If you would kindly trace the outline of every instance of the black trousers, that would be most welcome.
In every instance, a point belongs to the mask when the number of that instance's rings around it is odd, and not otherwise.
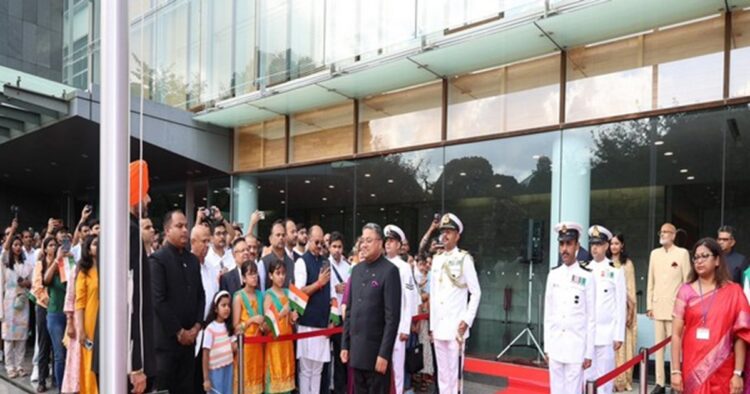
[[[391,385],[391,368],[389,367],[384,375],[374,371],[354,369],[354,394],[386,394],[390,393]]]
[[[37,305],[35,309],[36,319],[36,328],[38,333],[37,342],[39,350],[38,369],[38,376],[40,384],[43,383],[46,385],[46,381],[49,376],[49,366],[51,357],[51,341],[47,326],[47,321],[46,317],[47,313],[47,309]]]
[[[196,394],[204,392],[203,387],[204,376],[203,375],[202,365],[203,353],[205,350],[201,347],[198,354],[195,359],[194,388]]]
[[[178,351],[169,351],[157,350],[156,354],[157,368],[157,390],[167,390],[171,393],[188,394],[199,394],[195,392],[195,369],[194,346],[182,346]]]
[[[330,337],[333,344],[332,364],[334,372],[334,394],[345,394],[347,391],[347,382],[348,370],[346,365],[341,362],[340,354],[341,352],[341,344],[342,334],[337,334]]]

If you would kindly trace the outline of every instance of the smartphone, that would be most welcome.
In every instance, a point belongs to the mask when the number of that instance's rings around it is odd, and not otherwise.
[[[71,242],[70,238],[65,237],[62,241],[61,247],[64,252],[69,252],[71,248]]]
[[[84,342],[84,347],[89,350],[93,349],[93,342],[91,340],[87,339]]]
[[[440,219],[440,214],[438,213],[434,213],[433,217],[433,221],[438,222]]]
[[[266,216],[265,217],[265,212],[263,211],[259,211],[259,219],[261,220],[265,220]]]

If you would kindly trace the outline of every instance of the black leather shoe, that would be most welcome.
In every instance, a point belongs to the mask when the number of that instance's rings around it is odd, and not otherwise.
[[[657,384],[651,392],[651,394],[666,394],[666,391],[664,387]]]
[[[37,387],[36,392],[39,393],[43,393],[47,391],[47,389],[44,383],[40,383]]]

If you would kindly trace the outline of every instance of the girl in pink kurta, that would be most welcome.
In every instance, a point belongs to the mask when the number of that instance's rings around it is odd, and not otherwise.
[[[67,349],[65,369],[61,392],[66,393],[79,393],[79,382],[81,367],[81,350],[79,342],[75,336],[75,286],[78,270],[77,265],[69,279],[68,277],[64,309],[67,318],[66,333],[65,340]]]

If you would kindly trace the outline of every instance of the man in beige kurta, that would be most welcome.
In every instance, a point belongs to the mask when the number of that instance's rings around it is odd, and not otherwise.
[[[686,282],[690,269],[690,262],[689,253],[686,249],[678,247],[674,243],[676,232],[675,226],[670,223],[664,223],[659,233],[661,246],[650,253],[647,295],[647,315],[654,321],[655,343],[660,342],[672,334],[672,314],[677,292],[680,286]],[[656,352],[656,386],[651,394],[665,393],[664,352],[664,348]]]

